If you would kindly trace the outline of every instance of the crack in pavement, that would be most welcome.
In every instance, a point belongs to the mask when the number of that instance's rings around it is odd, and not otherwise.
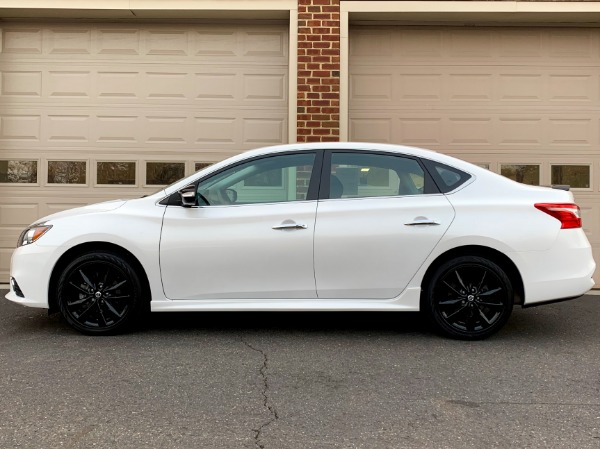
[[[242,343],[252,350],[261,354],[263,358],[263,363],[259,371],[262,378],[263,384],[262,397],[263,395],[263,405],[269,412],[271,416],[270,419],[261,424],[257,429],[252,429],[255,434],[254,438],[256,446],[261,449],[265,448],[264,444],[262,444],[260,439],[264,429],[278,419],[279,419],[277,411],[273,405],[272,405],[268,395],[269,386],[267,373],[268,367],[268,356],[264,351],[253,346],[242,338],[241,339]]]

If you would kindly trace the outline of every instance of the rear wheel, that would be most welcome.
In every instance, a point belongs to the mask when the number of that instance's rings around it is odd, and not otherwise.
[[[143,309],[142,287],[138,276],[128,261],[120,256],[109,252],[92,252],[77,257],[66,267],[59,278],[57,290],[58,305],[62,315],[71,326],[82,333],[97,335],[109,335],[119,333],[129,329],[138,317]]]
[[[489,260],[479,257],[464,256],[453,259],[440,266],[433,275],[425,289],[424,308],[430,321],[438,332],[453,338],[472,340],[487,338],[503,327],[512,312],[514,297],[513,289],[510,281],[501,267]]]

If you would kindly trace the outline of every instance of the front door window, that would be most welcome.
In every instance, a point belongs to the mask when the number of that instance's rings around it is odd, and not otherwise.
[[[297,154],[272,156],[247,162],[226,170],[200,182],[197,188],[199,205],[231,205],[302,201],[307,199],[308,191],[315,158],[315,153],[301,153]]]

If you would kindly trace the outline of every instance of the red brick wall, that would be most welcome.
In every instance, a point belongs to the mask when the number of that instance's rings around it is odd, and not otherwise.
[[[339,116],[340,39],[339,8],[340,0],[298,0],[298,120],[297,133],[299,142],[339,141]]]

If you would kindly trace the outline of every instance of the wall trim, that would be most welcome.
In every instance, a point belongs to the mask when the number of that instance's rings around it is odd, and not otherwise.
[[[0,18],[57,18],[70,19],[74,18],[83,19],[195,19],[200,18],[215,19],[287,19],[290,10],[297,9],[297,0],[146,0],[55,0],[51,2],[47,0],[0,0]]]
[[[465,12],[476,12],[539,13],[548,12],[552,13],[561,12],[600,12],[600,2],[581,2],[561,1],[549,2],[527,1],[412,1],[375,1],[353,0],[342,0],[341,9],[350,13],[369,12],[424,12],[435,13],[444,12],[448,13]]]

